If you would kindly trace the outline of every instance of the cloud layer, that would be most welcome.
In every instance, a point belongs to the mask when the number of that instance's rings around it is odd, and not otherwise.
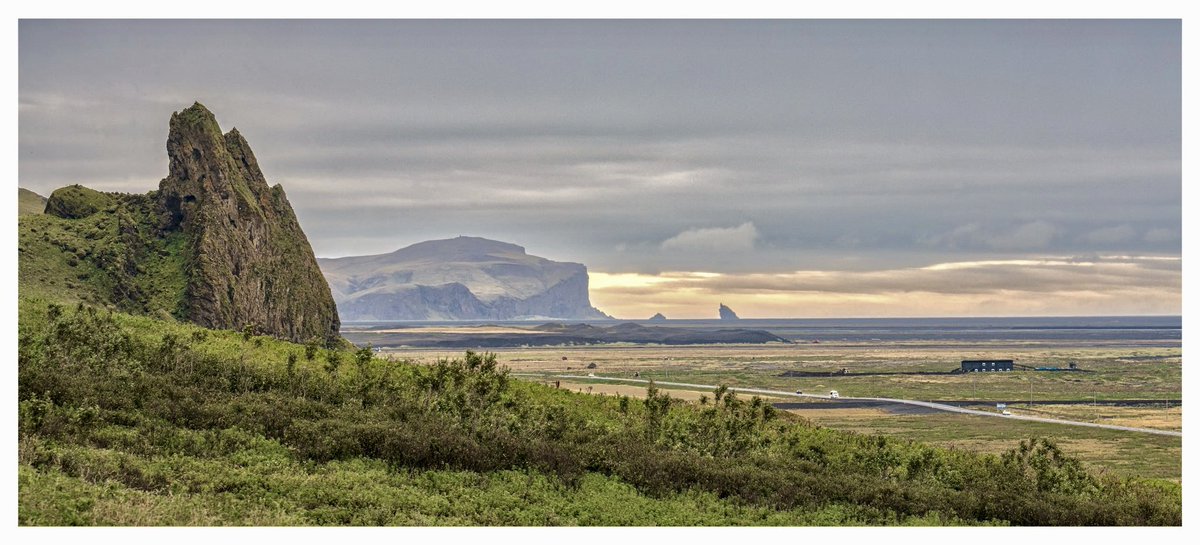
[[[759,232],[752,222],[747,222],[735,227],[725,228],[721,227],[688,229],[675,236],[663,241],[660,246],[662,250],[671,251],[696,252],[746,252],[754,249],[755,243],[759,236]]]
[[[423,240],[473,234],[518,243],[538,255],[584,263],[596,271],[647,275],[670,271],[710,271],[734,276],[812,271],[900,270],[932,263],[1105,253],[1178,256],[1181,242],[1181,54],[1179,21],[23,21],[19,23],[19,184],[44,194],[72,182],[107,190],[147,192],[166,174],[165,140],[169,115],[199,99],[215,112],[224,129],[237,126],[250,142],[269,181],[283,183],[317,255],[329,257],[386,252]]]

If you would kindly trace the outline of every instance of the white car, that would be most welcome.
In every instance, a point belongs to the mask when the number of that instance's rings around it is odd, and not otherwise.
[[[1001,415],[1007,416],[1011,416],[1012,414],[1011,412],[1007,410],[1003,410],[1001,413]]]
[[[831,390],[829,394],[829,398],[838,398],[840,397],[839,392],[835,390]]]

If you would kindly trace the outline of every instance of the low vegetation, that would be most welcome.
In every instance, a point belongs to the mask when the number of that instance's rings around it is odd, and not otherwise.
[[[19,523],[29,525],[84,524],[513,524],[674,524],[871,525],[876,524],[1181,525],[1181,490],[1178,484],[1095,475],[1044,438],[1025,439],[1001,456],[983,455],[874,436],[832,431],[775,411],[769,404],[719,389],[697,404],[684,404],[651,387],[646,398],[584,396],[510,378],[494,355],[470,353],[427,366],[375,358],[370,349],[333,349],[293,344],[243,331],[218,331],[88,306],[22,300],[19,324]]]
[[[19,290],[22,297],[38,297],[68,303],[82,302],[99,307],[111,307],[124,312],[147,314],[167,321],[185,317],[186,249],[182,233],[158,234],[154,203],[157,195],[105,194],[76,186],[56,190],[54,196],[66,195],[49,201],[63,203],[59,207],[77,212],[71,219],[51,213],[19,216],[18,242]]]

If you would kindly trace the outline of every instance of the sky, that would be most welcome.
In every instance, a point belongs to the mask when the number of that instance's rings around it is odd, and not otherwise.
[[[425,240],[471,234],[519,244],[535,255],[588,265],[594,305],[619,318],[711,318],[723,302],[745,317],[962,316],[1172,314],[1181,313],[1181,25],[1177,20],[877,21],[47,21],[19,22],[18,184],[43,194],[73,182],[108,191],[149,192],[167,172],[165,145],[169,115],[199,100],[215,113],[224,131],[236,126],[249,141],[269,182],[282,184],[318,257],[386,253]]]

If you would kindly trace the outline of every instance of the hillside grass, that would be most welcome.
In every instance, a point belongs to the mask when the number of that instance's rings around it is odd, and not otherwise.
[[[46,206],[46,198],[28,189],[18,188],[18,216],[43,214]]]
[[[110,307],[127,312],[147,314],[166,320],[177,319],[185,315],[186,277],[185,273],[186,243],[183,233],[157,233],[154,227],[158,222],[153,213],[153,195],[113,195],[109,197],[116,203],[83,218],[69,219],[49,214],[19,216],[18,222],[18,289],[22,297],[31,297],[72,305],[80,302],[101,307]]]
[[[1180,485],[1095,475],[1044,438],[1029,438],[1000,456],[975,454],[875,436],[832,431],[774,411],[769,404],[717,391],[701,405],[681,403],[651,388],[646,400],[581,395],[511,379],[493,355],[469,354],[429,365],[375,358],[369,349],[335,350],[98,309],[25,298],[20,303],[18,371],[19,395],[19,523],[25,525],[464,525],[896,525],[900,524],[1181,525]]]

